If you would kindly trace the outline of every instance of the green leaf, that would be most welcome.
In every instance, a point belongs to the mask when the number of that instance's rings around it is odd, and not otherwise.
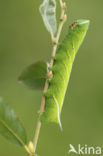
[[[52,36],[56,36],[55,35],[57,31],[57,27],[56,14],[56,1],[54,0],[44,0],[40,7],[40,12],[42,16],[44,23],[47,29],[51,34]]]
[[[6,105],[0,98],[0,134],[3,135],[6,139],[15,144],[21,146],[25,146],[26,142],[26,134],[24,128],[19,120],[16,115],[14,111],[7,106],[9,105]]]
[[[56,54],[54,58],[54,62],[53,66],[51,70],[52,70],[53,75],[50,81],[49,80],[49,85],[47,90],[44,95],[45,95],[45,109],[43,113],[41,115],[41,121],[44,122],[54,122],[59,124],[61,128],[61,126],[60,117],[63,105],[64,99],[66,92],[66,91],[70,77],[74,60],[78,50],[82,43],[84,39],[88,29],[89,25],[89,21],[87,20],[76,20],[69,28],[69,30],[67,35],[64,40],[59,46],[57,50]]]
[[[46,63],[43,61],[39,61],[27,67],[21,74],[19,78],[19,82],[20,82],[26,86],[30,89],[43,89],[45,84],[46,79],[48,70],[47,63]]]

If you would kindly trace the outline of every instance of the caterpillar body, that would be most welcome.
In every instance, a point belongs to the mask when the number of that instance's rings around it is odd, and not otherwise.
[[[45,109],[43,113],[41,115],[41,121],[48,122],[55,122],[60,124],[61,126],[60,117],[60,116],[62,108],[65,95],[71,72],[75,56],[85,36],[88,29],[89,23],[89,21],[87,20],[78,20],[72,24],[69,28],[69,31],[66,37],[62,43],[58,48],[56,54],[54,58],[54,64],[52,68],[51,68],[53,75],[50,81],[49,82],[49,86],[46,92],[45,94],[44,92],[45,100]]]

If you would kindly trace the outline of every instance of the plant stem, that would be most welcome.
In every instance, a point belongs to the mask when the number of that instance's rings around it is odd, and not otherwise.
[[[65,3],[62,2],[62,0],[60,0],[61,10],[61,14],[60,21],[56,37],[52,38],[53,47],[52,52],[50,63],[50,67],[52,67],[54,62],[54,56],[55,56],[58,44],[58,43],[60,36],[63,25],[66,19],[65,10]],[[39,135],[41,126],[40,116],[39,116],[37,123],[35,134],[33,141],[34,149],[34,153],[35,155],[38,139]],[[40,115],[41,115],[44,111],[45,107],[45,96],[43,95],[42,97],[40,111]],[[45,85],[44,90],[45,93],[47,91],[49,84],[49,82],[47,78]]]
[[[58,44],[58,43],[60,36],[63,25],[66,19],[66,15],[65,14],[64,15],[65,11],[66,10],[62,9],[61,14],[60,23],[58,29],[57,35],[55,39],[54,37],[53,43],[53,47],[51,59],[50,63],[50,67],[52,67],[54,62],[54,59],[56,52]]]
[[[26,145],[25,144],[24,148],[27,152],[29,156],[30,155],[32,154]]]

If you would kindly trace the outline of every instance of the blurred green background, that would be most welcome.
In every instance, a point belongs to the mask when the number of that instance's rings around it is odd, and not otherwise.
[[[58,156],[68,156],[69,144],[73,144],[76,148],[78,144],[84,145],[86,144],[89,146],[103,146],[103,54],[102,50],[103,44],[103,20],[102,16],[103,12],[103,0],[84,0],[67,0],[68,7],[67,12],[68,16],[68,20],[65,26],[62,34],[62,38],[66,33],[68,29],[69,24],[76,19],[83,18],[90,19],[91,21],[90,27],[84,42],[80,49],[75,61],[73,68],[71,77],[68,89],[66,95],[61,117],[63,128],[63,132],[61,132],[58,125],[54,124],[46,124],[42,125],[41,131],[38,143],[37,152],[38,156]],[[43,0],[0,0],[0,95],[9,106],[15,110],[15,111],[20,117],[26,128],[28,136],[28,140],[32,140],[36,125],[37,116],[38,116],[37,112],[39,109],[41,100],[42,92],[36,91],[31,91],[23,86],[18,84],[17,79],[22,70],[26,66],[38,60],[42,59],[47,61],[50,60],[51,49],[51,45],[50,36],[46,30],[44,26],[38,9],[40,4]],[[16,156],[20,155],[24,156],[26,155],[25,151],[21,148],[13,145],[0,136],[0,156],[10,156],[14,155]]]

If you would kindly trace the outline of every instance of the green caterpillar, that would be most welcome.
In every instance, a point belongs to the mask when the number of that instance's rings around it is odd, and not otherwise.
[[[60,124],[61,127],[60,116],[63,104],[64,98],[66,91],[72,68],[72,67],[74,60],[76,54],[85,36],[88,29],[89,23],[89,21],[87,20],[78,20],[72,24],[69,28],[69,32],[68,34],[62,43],[58,48],[56,54],[54,58],[54,64],[52,68],[53,76],[49,82],[49,86],[48,89],[45,94],[44,92],[45,98],[45,109],[41,116],[41,121],[50,122],[55,122]]]

